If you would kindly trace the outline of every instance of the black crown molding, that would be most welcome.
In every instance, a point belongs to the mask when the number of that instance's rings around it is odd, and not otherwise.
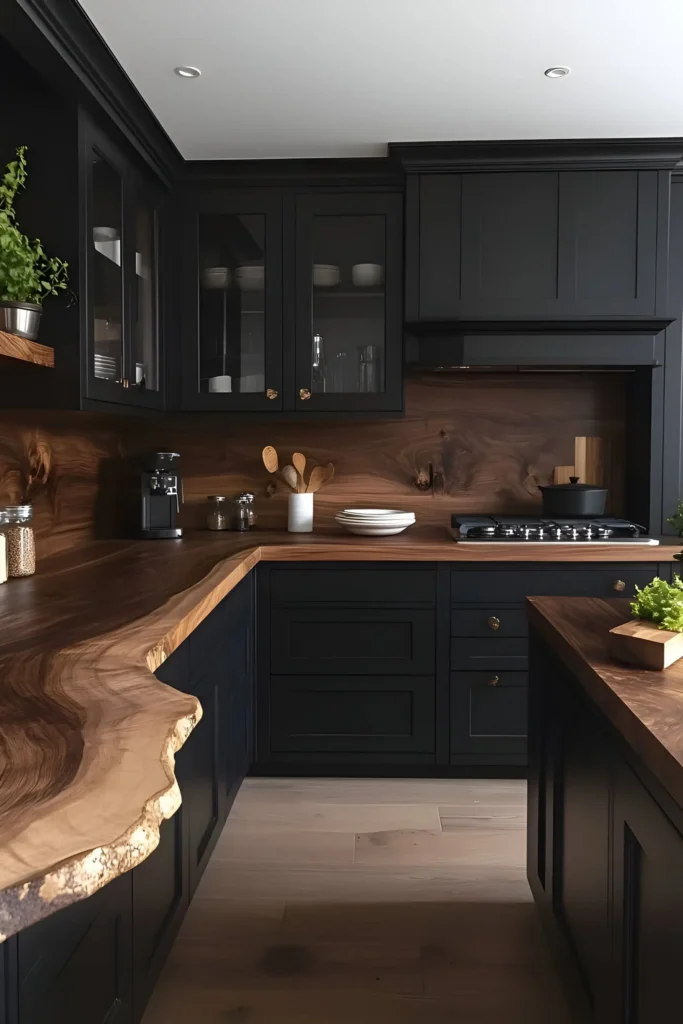
[[[251,187],[255,186],[274,187],[309,187],[313,185],[333,189],[358,186],[365,188],[402,188],[404,180],[403,172],[397,164],[384,158],[309,158],[305,159],[247,160],[190,160],[185,162],[182,174],[183,182],[190,185],[227,185],[233,187]]]
[[[432,143],[393,143],[389,145],[389,157],[399,163],[407,173],[430,173],[466,171],[590,169],[673,169],[683,164],[683,138],[660,138],[654,139],[551,140],[495,141]]]
[[[0,0],[0,31],[19,52],[47,77],[58,80],[73,92],[74,78],[81,88],[76,90],[78,100],[92,107],[93,99],[144,158],[159,178],[168,185],[182,169],[183,158],[87,16],[76,0]]]
[[[632,335],[648,335],[662,333],[675,321],[672,317],[645,317],[637,319],[626,317],[578,317],[570,319],[548,319],[504,318],[485,320],[431,320],[407,321],[404,326],[407,333],[417,335],[447,335],[452,336],[481,334],[534,335],[574,335],[582,333]]]

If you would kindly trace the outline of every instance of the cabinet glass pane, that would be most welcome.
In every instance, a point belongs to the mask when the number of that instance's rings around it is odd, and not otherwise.
[[[385,390],[385,248],[386,221],[383,215],[320,215],[313,219],[313,264],[311,268],[312,331],[311,350],[311,389],[312,393],[379,393]]]
[[[158,391],[158,350],[156,312],[156,276],[155,211],[138,197],[135,210],[135,274],[133,286],[132,317],[135,384],[148,390]]]
[[[123,373],[123,284],[122,261],[122,179],[118,172],[97,152],[92,153],[92,216],[93,270],[92,290],[94,310],[93,344],[94,376],[105,380],[120,381]]]
[[[200,216],[199,227],[199,391],[216,393],[244,393],[263,392],[265,388],[265,256],[265,215],[204,214]]]

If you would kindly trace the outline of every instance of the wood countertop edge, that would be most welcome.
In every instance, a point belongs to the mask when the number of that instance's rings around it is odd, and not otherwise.
[[[665,737],[659,734],[655,722],[649,724],[625,694],[620,694],[595,666],[590,664],[584,657],[544,614],[543,603],[552,599],[529,597],[527,601],[529,622],[563,661],[580,684],[585,693],[620,736],[629,750],[633,752],[679,807],[683,810],[683,756],[669,746]],[[624,604],[624,615],[615,614],[613,625],[629,620],[628,602],[611,600],[610,605]],[[662,674],[654,670],[637,669],[633,670],[657,678]],[[574,598],[571,601],[607,603],[598,599]],[[683,707],[683,687],[680,699]]]

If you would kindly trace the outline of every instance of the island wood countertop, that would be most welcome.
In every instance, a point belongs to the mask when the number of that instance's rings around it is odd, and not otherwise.
[[[683,659],[661,672],[620,664],[608,652],[608,634],[610,629],[631,619],[630,602],[624,599],[609,600],[588,598],[534,597],[527,599],[529,620],[636,755],[679,806],[683,809]]]
[[[680,540],[658,546],[456,544],[446,529],[415,527],[394,538],[372,539],[331,532],[306,535],[256,531],[247,534],[196,532],[179,541],[102,541],[80,551],[47,560],[33,578],[10,581],[0,592],[0,939],[91,893],[148,856],[158,844],[160,822],[178,810],[180,795],[174,773],[174,755],[202,714],[197,699],[160,683],[152,673],[259,561],[593,562],[669,562],[680,549]]]

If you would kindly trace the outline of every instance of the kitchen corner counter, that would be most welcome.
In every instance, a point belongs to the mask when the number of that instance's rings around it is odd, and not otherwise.
[[[588,598],[537,597],[527,599],[530,625],[535,628],[637,757],[660,783],[678,805],[683,809],[683,660],[663,671],[649,670],[621,664],[612,657],[608,649],[608,631],[630,619],[630,603],[624,599],[607,600]]]
[[[160,822],[174,813],[181,799],[174,773],[174,755],[202,714],[197,699],[160,683],[152,673],[259,561],[579,562],[669,562],[680,549],[680,541],[656,547],[486,544],[458,546],[445,530],[415,527],[396,538],[356,538],[337,532],[296,535],[255,531],[248,535],[197,533],[179,541],[108,541],[44,562],[36,576],[0,587],[0,687],[0,941],[59,908],[88,895],[148,856],[158,844]]]

